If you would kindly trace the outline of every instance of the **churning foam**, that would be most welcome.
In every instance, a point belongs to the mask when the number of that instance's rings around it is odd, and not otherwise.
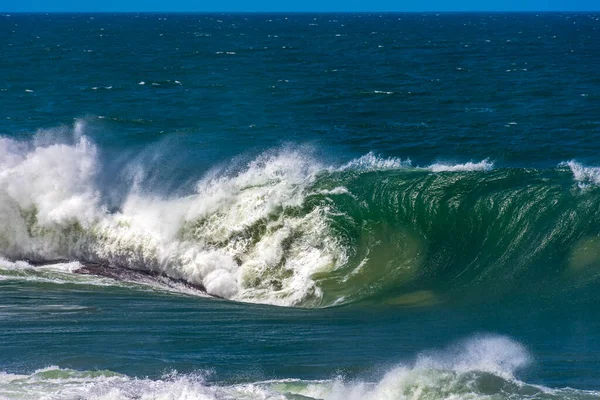
[[[486,159],[479,162],[469,162],[460,164],[456,164],[436,163],[426,168],[434,172],[444,172],[477,171],[488,171],[492,169],[494,164]]]
[[[590,185],[600,185],[600,167],[586,167],[579,163],[573,160],[569,161],[560,163],[559,166],[568,167],[571,171],[575,180],[577,181],[580,188],[584,188]]]
[[[74,371],[53,366],[36,371],[30,375],[20,375],[0,373],[0,398],[11,399],[37,399],[41,398],[105,400],[134,398],[139,399],[211,399],[300,399],[350,400],[459,399],[493,399],[594,398],[600,393],[570,389],[551,389],[522,382],[514,377],[514,373],[529,364],[530,358],[523,346],[506,337],[498,336],[483,336],[469,339],[446,350],[421,353],[413,363],[397,366],[375,381],[354,380],[349,381],[342,378],[314,381],[288,379],[226,385],[211,384],[206,380],[207,373],[199,373],[182,375],[173,373],[156,380],[134,378],[108,371]]]
[[[384,158],[379,156],[372,152],[369,153],[351,161],[344,165],[338,170],[353,170],[369,172],[370,171],[380,171],[410,168],[412,164],[410,159],[403,160],[395,157]]]
[[[144,192],[134,177],[143,175],[144,165],[127,165],[122,172],[132,173],[134,182],[116,211],[109,212],[105,200],[107,188],[101,185],[103,169],[96,146],[84,135],[85,123],[79,120],[70,132],[41,131],[28,143],[0,137],[0,255],[12,260],[25,259],[36,261],[72,259],[155,273],[203,287],[209,294],[229,299],[283,305],[318,304],[323,294],[313,279],[314,274],[333,271],[347,264],[349,250],[330,229],[330,219],[337,212],[329,201],[307,206],[306,199],[316,193],[324,195],[351,194],[342,186],[314,192],[313,186],[318,176],[327,172],[351,170],[361,172],[410,168],[410,160],[382,157],[369,153],[338,168],[324,166],[304,151],[291,149],[266,152],[237,171],[213,171],[197,183],[192,193],[186,196],[157,196]],[[459,171],[491,168],[491,163],[483,162],[450,166],[437,164],[428,168],[432,171]]]
[[[413,167],[411,160],[392,157],[385,158],[377,155],[370,151],[369,153],[351,161],[344,165],[338,170],[352,170],[365,172],[407,169],[411,168],[428,170],[432,172],[454,172],[477,171],[490,171],[495,164],[487,159],[478,162],[471,162],[454,164],[444,163],[435,163],[426,167]]]
[[[22,143],[6,138],[0,138],[0,254],[11,259],[30,259],[36,261],[60,259],[75,259],[155,272],[203,286],[209,294],[231,299],[289,305],[298,303],[309,297],[318,299],[321,293],[310,277],[315,273],[334,269],[346,260],[344,248],[329,234],[327,220],[328,206],[316,206],[306,213],[292,212],[302,206],[309,187],[322,167],[296,150],[264,154],[248,164],[241,172],[230,174],[213,173],[198,183],[193,194],[184,197],[168,198],[147,195],[135,189],[128,194],[119,211],[110,213],[101,200],[101,188],[97,183],[101,168],[96,147],[85,136],[77,135],[73,144]],[[79,122],[76,131],[83,129]]]

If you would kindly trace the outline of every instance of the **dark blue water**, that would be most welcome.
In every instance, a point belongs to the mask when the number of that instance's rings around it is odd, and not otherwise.
[[[600,284],[600,14],[17,14],[0,16],[0,372],[0,399],[294,399],[599,398],[600,366],[598,295]]]

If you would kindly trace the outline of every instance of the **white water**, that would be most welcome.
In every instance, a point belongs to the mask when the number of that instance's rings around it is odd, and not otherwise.
[[[575,180],[578,182],[579,187],[583,189],[591,185],[600,185],[600,167],[587,167],[573,160],[561,163],[559,166],[568,167],[571,171]]]
[[[286,149],[265,153],[235,172],[214,170],[208,173],[188,196],[158,196],[145,192],[136,179],[146,166],[132,162],[123,168],[134,177],[117,212],[109,212],[103,198],[107,188],[99,184],[103,169],[96,146],[85,135],[85,122],[77,121],[72,130],[68,128],[41,131],[28,143],[0,137],[0,255],[10,260],[29,259],[35,261],[72,259],[158,273],[204,287],[208,294],[234,300],[285,305],[318,303],[323,294],[313,279],[314,274],[335,270],[347,264],[349,251],[330,230],[329,219],[336,211],[326,201],[307,210],[300,209],[312,194],[353,196],[345,187],[313,192],[312,186],[319,174],[335,171],[353,170],[359,172],[411,168],[410,160],[382,158],[370,153],[339,167],[324,166],[303,150]],[[434,172],[490,169],[493,165],[485,160],[481,162],[451,165],[437,164],[424,168]]]
[[[514,373],[527,366],[532,361],[526,350],[519,344],[508,338],[500,336],[483,336],[469,339],[445,350],[425,352],[419,355],[414,362],[400,365],[390,370],[377,380],[372,381],[358,380],[350,381],[341,377],[318,381],[306,381],[291,379],[245,383],[224,386],[210,383],[205,378],[211,374],[199,373],[182,375],[174,373],[155,380],[146,378],[138,379],[108,371],[92,371],[82,372],[51,366],[27,375],[0,373],[0,399],[49,399],[60,400],[83,399],[89,400],[138,399],[170,400],[181,399],[288,399],[301,397],[310,399],[341,400],[461,399],[504,399],[515,398],[555,399],[566,398],[577,399],[596,398],[600,393],[567,389],[553,389],[524,383],[515,378]]]
[[[461,164],[434,163],[427,168],[433,172],[453,172],[476,171],[488,171],[492,169],[494,164],[487,159],[479,162],[469,162]]]
[[[412,164],[410,159],[403,160],[399,158],[393,157],[385,158],[378,156],[372,152],[370,152],[365,155],[351,161],[337,170],[342,170],[373,171],[395,170],[400,169],[411,168]]]
[[[455,163],[435,163],[429,166],[423,167],[413,167],[411,159],[403,159],[394,157],[384,158],[371,152],[367,154],[351,161],[339,169],[342,170],[375,171],[395,170],[402,169],[411,169],[411,168],[431,171],[432,172],[454,172],[477,171],[488,171],[493,169],[494,163],[487,159],[477,162]]]
[[[10,259],[54,260],[72,258],[117,266],[158,272],[205,287],[209,294],[232,299],[286,305],[295,304],[309,297],[318,299],[321,294],[310,277],[316,272],[328,271],[345,262],[345,249],[329,235],[326,221],[328,206],[319,207],[298,216],[285,216],[284,210],[300,207],[315,176],[323,167],[300,152],[286,151],[265,154],[251,162],[239,173],[226,175],[214,172],[198,183],[194,193],[186,197],[165,198],[145,194],[134,185],[117,213],[109,213],[101,201],[101,188],[96,184],[101,168],[96,147],[82,135],[83,123],[76,124],[74,144],[53,144],[42,141],[47,134],[42,133],[31,143],[22,143],[0,137],[0,254]]]
[[[328,215],[333,212],[327,204],[316,207],[307,213],[302,212],[286,215],[286,210],[298,209],[303,205],[318,174],[330,170],[302,151],[286,150],[265,153],[236,173],[213,171],[197,184],[194,193],[185,197],[158,197],[143,192],[134,182],[118,213],[109,213],[102,201],[102,188],[96,183],[102,168],[95,145],[84,136],[85,124],[78,120],[72,132],[73,140],[56,143],[57,132],[41,130],[29,144],[0,137],[0,254],[10,259],[30,259],[40,261],[60,259],[76,259],[135,269],[157,272],[204,287],[209,294],[230,299],[284,305],[293,305],[311,299],[318,301],[322,294],[312,278],[314,273],[335,270],[347,262],[347,249],[329,232]],[[407,168],[411,162],[393,158],[383,159],[370,153],[340,168],[365,171]],[[337,187],[328,194],[349,194],[345,188]],[[128,170],[139,170],[144,166],[128,165]]]

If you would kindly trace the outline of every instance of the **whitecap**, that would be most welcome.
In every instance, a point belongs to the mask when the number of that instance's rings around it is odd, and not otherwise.
[[[495,164],[487,159],[478,162],[471,162],[455,164],[439,163],[435,163],[426,168],[430,170],[430,171],[435,172],[446,172],[469,171],[488,171],[492,169]]]
[[[369,153],[351,161],[339,168],[338,170],[352,170],[365,171],[388,170],[402,169],[411,167],[412,164],[410,159],[403,160],[399,158],[391,157],[386,158],[378,156],[372,152]]]
[[[585,188],[591,185],[600,185],[600,167],[587,167],[573,160],[566,162],[561,162],[558,167],[568,167],[571,171],[573,175],[573,178],[577,181],[580,188]]]
[[[168,373],[157,379],[131,377],[107,370],[79,371],[51,366],[37,370],[30,374],[17,374],[0,372],[0,397],[8,399],[73,398],[92,400],[120,399],[134,397],[140,399],[185,399],[220,400],[252,399],[277,400],[292,398],[331,400],[373,400],[430,398],[435,399],[458,399],[466,398],[476,400],[494,398],[502,399],[577,398],[598,398],[600,392],[561,388],[553,389],[523,382],[514,375],[531,364],[532,358],[523,345],[507,337],[496,335],[482,335],[470,338],[442,350],[425,351],[419,354],[413,362],[402,363],[388,370],[379,378],[372,380],[350,380],[340,376],[317,380],[305,380],[290,378],[268,380],[231,384],[210,383],[207,378],[211,373],[207,371],[199,371],[188,374]]]

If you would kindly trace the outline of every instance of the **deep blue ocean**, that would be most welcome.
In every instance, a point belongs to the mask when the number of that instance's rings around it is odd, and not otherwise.
[[[316,399],[339,400],[380,399],[600,399],[600,13],[394,14],[305,14],[0,14],[0,399]]]

